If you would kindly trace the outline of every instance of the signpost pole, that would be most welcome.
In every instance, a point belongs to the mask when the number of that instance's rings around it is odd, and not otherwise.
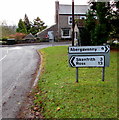
[[[105,75],[105,67],[103,67],[102,70],[102,81],[104,81]]]
[[[76,83],[78,83],[78,67],[76,67]]]

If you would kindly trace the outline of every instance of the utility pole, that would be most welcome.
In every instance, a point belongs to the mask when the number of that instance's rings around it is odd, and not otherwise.
[[[74,46],[74,29],[75,25],[74,20],[74,0],[72,0],[72,46]],[[76,69],[76,83],[78,83],[78,66]]]
[[[72,46],[74,46],[74,0],[72,0]]]

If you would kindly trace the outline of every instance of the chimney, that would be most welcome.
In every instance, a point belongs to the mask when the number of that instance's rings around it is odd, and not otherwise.
[[[59,1],[57,1],[59,0],[55,1],[55,23],[58,24],[59,14]]]

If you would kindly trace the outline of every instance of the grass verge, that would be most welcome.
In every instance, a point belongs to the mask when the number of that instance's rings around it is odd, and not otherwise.
[[[39,51],[43,54],[43,65],[44,67],[43,72],[38,83],[38,92],[35,97],[35,104],[40,108],[42,113],[45,118],[117,118],[117,52],[111,52],[111,54],[110,67],[106,68],[105,78],[105,82],[101,81],[102,69],[100,68],[79,68],[79,83],[75,83],[75,68],[73,68],[69,67],[68,62],[67,49],[69,49],[65,46],[57,46],[46,48],[45,48]]]

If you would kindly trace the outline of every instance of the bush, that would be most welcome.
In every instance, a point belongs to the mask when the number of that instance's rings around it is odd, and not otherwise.
[[[40,39],[40,42],[49,42],[49,39],[45,38],[44,39]]]
[[[0,40],[0,45],[6,45],[7,43],[7,41],[4,41]]]
[[[110,47],[113,48],[118,48],[119,50],[119,43],[109,43]]]
[[[80,31],[79,41],[80,39],[81,42],[82,47],[83,46],[87,46],[91,45],[91,43],[90,34],[86,28],[80,28],[79,32]]]
[[[2,41],[7,41],[8,38],[2,38]]]

